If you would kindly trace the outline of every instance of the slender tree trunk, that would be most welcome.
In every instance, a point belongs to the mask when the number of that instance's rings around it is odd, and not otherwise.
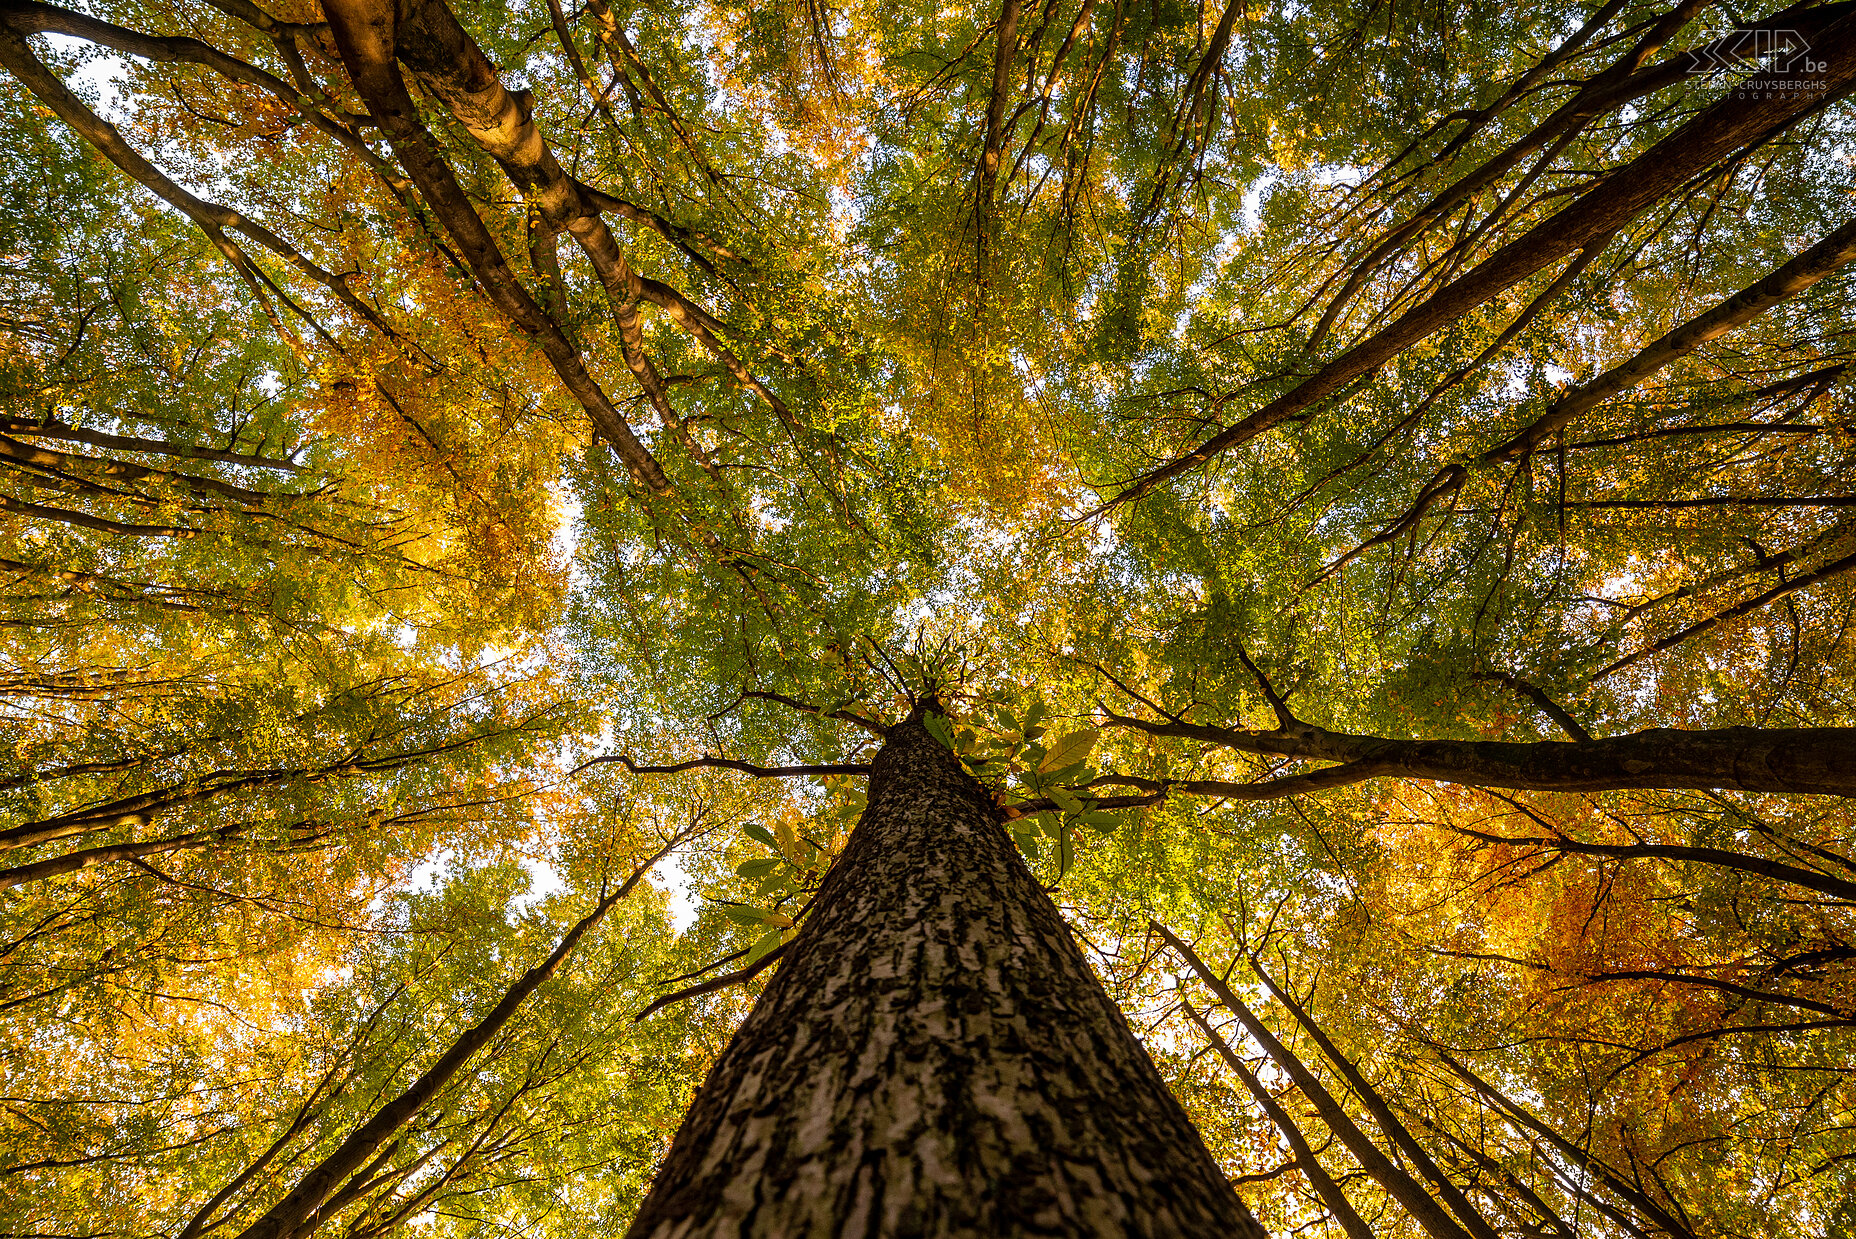
[[[873,767],[868,808],[775,976],[701,1088],[630,1234],[633,1238],[1018,1235],[1264,1237],[1086,963],[1058,913],[1009,842],[988,795],[914,718],[891,729]]]

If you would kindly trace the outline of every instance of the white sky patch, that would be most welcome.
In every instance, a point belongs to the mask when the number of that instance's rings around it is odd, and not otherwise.
[[[407,874],[407,889],[436,891],[442,884],[445,875],[456,855],[449,849],[439,849],[417,865]]]
[[[523,912],[538,902],[566,889],[566,882],[558,871],[545,860],[527,858],[519,862],[530,877],[530,886],[528,891],[512,900],[512,910],[517,913]]]
[[[551,542],[552,548],[561,561],[570,565],[570,584],[577,588],[586,585],[586,578],[578,557],[584,510],[581,500],[565,488],[551,488],[552,496],[557,510],[558,518]]]
[[[1281,180],[1273,172],[1260,177],[1247,188],[1243,195],[1240,218],[1243,229],[1247,232],[1258,232],[1262,226],[1262,211],[1266,195]]]
[[[681,857],[674,853],[660,862],[653,874],[653,881],[668,893],[671,923],[674,931],[679,935],[686,931],[696,918],[698,910],[698,902],[692,890],[693,883],[681,863]]]
[[[750,501],[750,512],[762,527],[777,533],[783,531],[790,523],[787,518],[782,517],[771,511],[771,505],[763,496],[754,496]]]
[[[66,80],[83,95],[87,86],[93,108],[107,120],[120,124],[130,117],[129,101],[116,89],[115,82],[127,73],[130,63],[124,58],[111,53],[99,53],[97,45],[86,40],[55,33],[45,33],[40,35],[62,61],[82,56],[89,57],[68,74]]]

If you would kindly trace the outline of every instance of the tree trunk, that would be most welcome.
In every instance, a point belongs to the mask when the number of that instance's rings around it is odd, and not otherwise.
[[[767,1236],[1225,1236],[1264,1239],[1074,943],[1063,921],[1004,833],[991,798],[914,718],[891,729],[873,767],[868,807],[776,975],[702,1086],[631,1232],[632,1239]]]

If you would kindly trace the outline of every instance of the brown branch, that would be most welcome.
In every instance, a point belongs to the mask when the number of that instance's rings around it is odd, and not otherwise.
[[[576,183],[592,205],[603,212],[608,212],[650,228],[682,252],[706,272],[713,274],[717,270],[708,258],[694,250],[693,245],[700,245],[714,257],[739,263],[745,260],[705,232],[680,226],[641,206],[581,182]]]
[[[1856,1014],[1827,1004],[1796,996],[1771,992],[1716,979],[1689,974],[1658,971],[1609,971],[1582,974],[1584,981],[1600,983],[1631,980],[1651,980],[1690,985],[1714,990],[1765,1004],[1789,1006],[1847,1020]]]
[[[1250,658],[1240,642],[1236,647],[1239,659],[1256,682],[1278,721],[1280,728],[1292,728],[1300,723],[1290,710],[1285,699],[1276,692],[1268,680]]]
[[[612,58],[614,71],[623,77],[627,65],[636,75],[674,135],[712,185],[726,192],[726,181],[711,164],[680,116],[659,87],[606,0],[589,0],[589,10],[594,16],[597,29]]]
[[[577,774],[594,765],[617,762],[634,774],[671,774],[699,768],[725,769],[749,774],[755,777],[795,777],[850,774],[869,774],[871,767],[866,763],[848,763],[768,767],[737,760],[709,756],[669,765],[640,765],[623,755],[607,755],[593,758],[577,767],[570,774]]]
[[[983,124],[981,154],[975,180],[976,282],[984,292],[990,281],[989,260],[992,209],[1002,157],[1004,110],[1012,80],[1012,68],[1018,52],[1017,29],[1021,13],[1021,0],[1001,0],[1000,16],[996,26],[996,43],[991,86]]]
[[[1105,775],[1094,782],[1102,785],[1135,787],[1154,794],[1151,798],[1140,798],[1139,803],[1156,802],[1167,793],[1174,792],[1242,801],[1264,801],[1327,790],[1397,773],[1394,768],[1375,762],[1352,762],[1308,773],[1249,782],[1214,780],[1157,780],[1125,775]]]
[[[1251,969],[1268,990],[1305,1031],[1360,1100],[1382,1132],[1408,1158],[1446,1206],[1476,1239],[1498,1239],[1495,1230],[1391,1111],[1384,1098],[1305,1010],[1264,971],[1255,953],[1250,954]]]
[[[1396,1164],[1367,1137],[1335,1098],[1293,1052],[1289,1050],[1211,968],[1184,941],[1155,919],[1148,923],[1246,1029],[1306,1097],[1329,1128],[1359,1163],[1434,1239],[1471,1239],[1468,1235],[1409,1173]]]
[[[42,505],[0,494],[0,510],[113,535],[132,537],[167,537],[189,539],[199,536],[200,530],[188,527],[123,523],[67,509]]]
[[[105,591],[101,596],[108,601],[128,605],[140,603],[173,610],[198,613],[207,610],[204,606],[181,600],[189,597],[204,599],[222,597],[217,591],[192,590],[149,583],[131,582],[97,574],[30,563],[0,557],[0,570],[60,580],[84,595],[97,596],[99,590]]]
[[[1668,333],[1623,362],[1557,400],[1529,426],[1480,457],[1477,464],[1505,463],[1532,452],[1552,435],[1606,399],[1637,386],[1674,361],[1812,287],[1856,259],[1856,220],[1850,221],[1768,275]]]
[[[1590,855],[1618,859],[1653,859],[1691,862],[1761,876],[1817,892],[1842,901],[1856,903],[1856,882],[1796,866],[1726,849],[1653,844],[1599,844],[1582,842],[1560,834],[1541,836],[1506,836],[1454,825],[1449,828],[1456,833],[1488,843],[1503,845],[1521,845],[1580,855]]]
[[[1694,75],[1695,62],[1692,54],[1674,57],[1647,71],[1641,65],[1705,7],[1705,0],[1684,0],[1661,16],[1645,37],[1604,71],[1580,85],[1578,94],[1518,141],[1513,142],[1481,166],[1447,186],[1409,218],[1389,231],[1364,258],[1356,262],[1345,286],[1325,310],[1310,339],[1316,344],[1323,340],[1341,312],[1373,272],[1439,220],[1495,182],[1533,152],[1547,147],[1547,153],[1537,164],[1535,176],[1591,122],[1600,115]],[[1478,126],[1472,124],[1446,147],[1435,162],[1443,162],[1461,148]],[[1498,207],[1484,226],[1503,213]]]
[[[716,991],[752,978],[784,955],[790,943],[781,943],[756,962],[744,968],[661,997],[653,1001],[633,1017],[633,1023],[640,1022],[655,1012],[675,1003]]]
[[[443,227],[449,233],[494,304],[515,328],[536,344],[602,436],[610,442],[634,480],[652,494],[666,498],[675,493],[671,482],[586,367],[583,359],[559,327],[518,280],[424,124],[395,64],[397,16],[393,6],[380,0],[331,0],[324,6],[340,56],[349,77]],[[497,124],[514,103],[496,82],[493,93],[503,105],[494,112]],[[525,136],[533,130],[517,126],[515,131]]]
[[[324,23],[297,23],[280,21],[249,0],[206,0],[211,6],[274,37],[320,39],[328,34],[328,26]]]
[[[149,481],[181,485],[189,490],[203,491],[242,503],[258,505],[276,500],[312,497],[299,492],[263,492],[241,487],[212,478],[152,468],[127,462],[61,452],[25,443],[0,433],[0,458],[39,468],[64,472],[72,470],[89,470],[104,476],[132,482]]]
[[[36,25],[22,16],[25,0],[4,0],[9,7],[0,9],[0,63],[68,126],[119,169],[190,218],[254,288],[271,283],[224,233],[234,230],[261,245],[301,273],[333,292],[343,305],[390,338],[397,334],[347,287],[347,277],[326,271],[265,227],[229,208],[198,198],[165,175],[125,141],[117,128],[97,115],[34,55],[23,36]],[[35,5],[32,10],[40,16],[56,11]]]
[[[1569,500],[1559,506],[1571,508],[1646,510],[1685,509],[1724,506],[1774,507],[1806,507],[1829,508],[1856,506],[1856,495],[1817,495],[1792,497],[1728,496],[1685,499],[1635,500]]]
[[[1192,723],[1153,723],[1105,712],[1108,724],[1264,755],[1347,763],[1331,770],[1262,784],[1172,783],[1177,790],[1217,789],[1204,793],[1265,798],[1257,791],[1305,781],[1333,786],[1375,777],[1400,777],[1479,786],[1554,791],[1595,791],[1636,789],[1719,789],[1856,796],[1856,728],[1769,729],[1738,727],[1713,730],[1656,729],[1593,740],[1517,742],[1431,739],[1399,740],[1334,732],[1304,723],[1271,731],[1252,731]],[[1127,780],[1128,785],[1159,787],[1151,781]]]
[[[309,122],[381,172],[390,167],[355,133],[355,127],[370,123],[366,116],[341,113],[339,119],[307,104],[306,93],[266,71],[191,37],[152,35],[33,0],[0,0],[0,19],[21,33],[52,32],[83,40],[156,63],[190,63],[210,67],[231,81],[261,89],[290,106]],[[316,39],[326,32],[326,27],[294,27],[295,32],[315,31]],[[266,33],[277,33],[283,24],[271,21]]]
[[[0,870],[0,890],[75,872],[101,864],[180,850],[196,850],[240,835],[250,830],[249,826],[235,825],[210,831],[196,832],[159,840],[126,843],[82,850],[25,865]]]
[[[94,447],[162,455],[179,458],[211,461],[299,474],[307,472],[304,467],[288,460],[205,448],[150,439],[105,433],[50,420],[37,420],[0,414],[0,430],[8,434],[85,443]]]
[[[273,786],[296,779],[312,782],[398,770],[426,758],[439,756],[481,742],[482,736],[465,736],[424,748],[404,750],[374,757],[365,756],[365,749],[357,749],[342,759],[322,765],[258,770],[218,770],[191,777],[181,782],[0,830],[0,850],[31,846],[77,835],[150,824],[157,816],[223,793]]]
[[[1175,787],[1190,791],[1186,784],[1138,780],[1142,783],[1152,783],[1156,790],[1146,795],[1128,796],[1090,797],[1092,809],[1113,809],[1146,807],[1163,802],[1169,789]],[[1001,807],[1005,821],[1013,821],[1039,813],[1051,811],[1063,812],[1062,807],[1049,798],[1039,798]],[[1087,785],[1127,785],[1137,781],[1133,779],[1114,776],[1105,776]]]
[[[1767,276],[1655,341],[1626,361],[1558,399],[1527,428],[1476,457],[1443,467],[1426,483],[1404,513],[1378,533],[1324,567],[1308,584],[1317,584],[1372,549],[1403,536],[1436,505],[1459,492],[1472,471],[1525,457],[1552,435],[1609,398],[1639,385],[1657,372],[1705,344],[1804,291],[1856,259],[1856,221],[1849,222]],[[1568,506],[1655,506],[1622,501]],[[1655,433],[1684,433],[1680,428]],[[1842,366],[1830,368],[1833,378]]]
[[[404,984],[395,987],[372,1011],[345,1048],[300,1104],[291,1122],[274,1141],[198,1209],[190,1220],[178,1233],[175,1239],[194,1239],[218,1227],[208,1225],[213,1215],[247,1183],[263,1171],[317,1116],[326,1104],[337,1095],[352,1076],[352,1067],[346,1079],[337,1079],[343,1067],[352,1063],[355,1051],[371,1033],[385,1010],[404,990]],[[322,1096],[324,1088],[330,1090],[327,1099]]]
[[[784,695],[764,690],[743,690],[740,698],[763,700],[786,706],[792,709],[819,717],[835,719],[851,723],[881,740],[887,736],[888,729],[880,723],[845,709],[826,711]]]
[[[1497,683],[1526,698],[1575,741],[1585,742],[1594,739],[1578,721],[1536,686],[1518,677],[1500,671],[1472,672],[1470,679]]]
[[[1781,597],[1816,585],[1856,570],[1856,552],[1805,574],[1780,583],[1755,596],[1714,615],[1690,625],[1680,631],[1615,661],[1594,673],[1592,679],[1597,681],[1642,659],[1670,648],[1717,626],[1758,610]]]
[[[1694,1234],[1647,1195],[1625,1181],[1613,1167],[1591,1154],[1585,1143],[1570,1140],[1522,1107],[1499,1092],[1434,1042],[1430,1047],[1449,1068],[1492,1104],[1498,1113],[1511,1122],[1542,1137],[1561,1155],[1598,1176],[1609,1190],[1635,1207],[1645,1216],[1677,1239],[1697,1239]]]

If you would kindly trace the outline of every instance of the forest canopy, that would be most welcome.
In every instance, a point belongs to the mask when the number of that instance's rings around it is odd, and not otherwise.
[[[918,718],[975,779],[1237,1193],[1271,1234],[1340,1239],[1700,1239],[1856,1231],[1856,109],[1856,4],[1290,2],[733,0],[0,0],[0,1234],[15,1236],[610,1236],[630,1225],[697,1089],[793,941],[864,808],[871,759],[891,727]]]

